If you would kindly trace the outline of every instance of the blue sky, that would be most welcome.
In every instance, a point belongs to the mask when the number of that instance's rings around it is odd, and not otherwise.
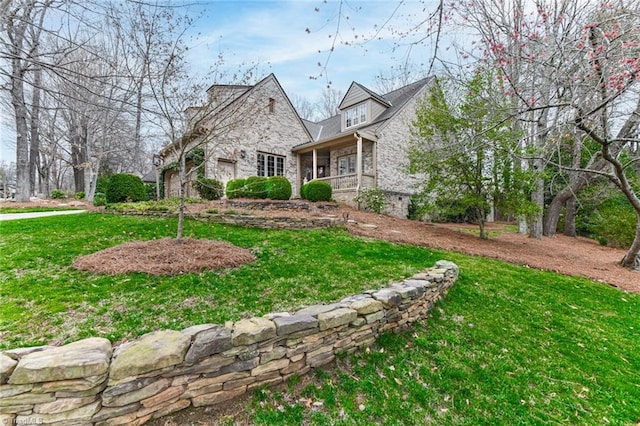
[[[301,96],[313,101],[319,98],[324,87],[330,82],[333,88],[346,91],[353,80],[375,90],[375,75],[403,64],[407,59],[414,64],[428,64],[433,47],[428,39],[423,44],[415,45],[410,44],[425,31],[420,30],[407,38],[398,38],[397,33],[407,30],[421,20],[435,7],[436,2],[429,0],[423,2],[416,0],[394,1],[372,0],[367,1],[307,0],[273,1],[264,0],[248,1],[198,1],[189,2],[189,9],[204,14],[194,25],[188,58],[192,74],[201,75],[215,62],[218,55],[222,54],[225,64],[231,67],[244,63],[257,63],[262,77],[273,71],[289,96]],[[0,161],[15,162],[14,143],[14,132],[4,124],[11,121],[10,112],[2,111],[0,130]],[[328,56],[333,45],[334,51]]]

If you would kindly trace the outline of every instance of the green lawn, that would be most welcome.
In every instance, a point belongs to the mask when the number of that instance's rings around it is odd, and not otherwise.
[[[597,424],[637,425],[640,420],[640,295],[625,293],[605,285],[489,260],[448,253],[447,258],[461,266],[461,277],[445,299],[436,308],[433,317],[406,333],[383,335],[373,350],[342,358],[335,369],[317,372],[312,384],[295,386],[295,381],[289,384],[290,391],[280,392],[262,390],[252,399],[249,417],[253,424],[370,424],[503,425],[526,424],[534,425]],[[318,405],[307,408],[311,401]]]
[[[292,232],[249,229],[187,221],[186,234],[197,238],[220,238],[254,251],[257,262],[226,273],[202,273],[164,279],[137,274],[109,277],[77,272],[69,267],[74,257],[128,241],[173,236],[175,220],[90,214],[0,223],[0,340],[5,348],[56,341],[61,342],[97,334],[116,341],[159,328],[179,329],[195,323],[218,322],[339,298],[366,288],[378,287],[432,265],[438,259],[452,260],[461,267],[461,276],[445,300],[437,305],[433,317],[406,333],[382,336],[374,349],[338,359],[337,368],[318,371],[310,385],[303,379],[292,379],[284,392],[260,390],[245,409],[248,422],[262,424],[508,424],[637,424],[640,420],[640,297],[598,283],[464,255],[356,238],[341,230],[301,231]]]
[[[332,301],[361,290],[380,287],[430,266],[444,255],[430,250],[352,238],[345,231],[336,229],[316,231],[274,231],[209,224],[191,220],[186,222],[184,235],[199,238],[223,239],[250,250],[258,257],[256,262],[231,271],[209,272],[171,277],[159,277],[142,274],[129,274],[117,276],[95,275],[74,270],[71,265],[74,258],[128,241],[175,236],[176,223],[174,219],[146,218],[103,214],[85,214],[3,222],[0,227],[0,347],[4,348],[49,343],[63,343],[90,336],[103,336],[114,342],[157,329],[179,329],[195,324],[236,320],[244,316],[291,309],[321,301]]]

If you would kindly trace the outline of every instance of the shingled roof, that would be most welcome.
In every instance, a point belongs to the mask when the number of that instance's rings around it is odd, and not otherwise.
[[[375,99],[390,106],[370,123],[358,128],[358,130],[362,130],[377,126],[390,119],[401,110],[403,106],[419,92],[424,86],[429,84],[433,81],[434,77],[427,77],[383,95],[379,95],[363,86],[353,82],[363,89]],[[330,139],[341,134],[353,133],[353,128],[341,133],[341,113],[316,123],[304,119],[303,122],[314,139],[314,142],[322,141]]]

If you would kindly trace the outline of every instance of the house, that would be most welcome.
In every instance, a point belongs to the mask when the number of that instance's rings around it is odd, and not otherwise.
[[[417,100],[425,96],[434,79],[429,77],[383,95],[378,94],[355,82],[351,84],[339,106],[339,115],[314,123],[300,118],[275,76],[271,74],[253,86],[213,86],[209,90],[211,96],[225,94],[216,115],[227,113],[230,121],[246,120],[239,125],[233,126],[222,136],[204,144],[204,177],[219,179],[224,182],[237,177],[282,175],[289,178],[295,195],[303,183],[316,179],[328,182],[332,186],[334,199],[353,205],[355,196],[363,189],[377,187],[384,191],[387,201],[386,213],[406,218],[411,196],[415,191],[416,177],[409,174],[406,152],[410,138]],[[177,181],[174,171],[164,174],[165,196],[177,195]],[[171,150],[167,148],[160,153],[166,163],[172,161]],[[205,118],[202,125],[208,126]],[[235,109],[234,114],[228,112]]]

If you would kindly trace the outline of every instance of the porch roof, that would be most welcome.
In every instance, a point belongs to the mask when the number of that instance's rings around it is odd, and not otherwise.
[[[358,134],[365,140],[377,142],[378,138],[365,130],[359,129],[351,129],[349,130],[319,141],[310,142],[293,147],[291,152],[298,153],[310,152],[315,149],[319,149],[333,147],[349,143],[354,143],[358,140],[356,134]]]

